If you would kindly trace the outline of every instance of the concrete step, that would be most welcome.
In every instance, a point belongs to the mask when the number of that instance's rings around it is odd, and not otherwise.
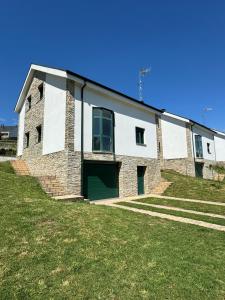
[[[62,201],[74,202],[79,201],[83,201],[84,199],[84,197],[79,195],[77,195],[71,194],[73,195],[69,195],[57,196],[53,197],[55,200]]]

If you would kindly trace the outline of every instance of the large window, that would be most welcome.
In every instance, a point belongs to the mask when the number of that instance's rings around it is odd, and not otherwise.
[[[142,128],[136,127],[136,143],[139,145],[144,145],[144,129]]]
[[[195,141],[196,157],[199,158],[203,158],[203,153],[202,140],[202,136],[198,135],[195,135]]]
[[[112,111],[106,109],[100,108],[93,108],[93,151],[108,152],[113,152],[114,138],[113,139],[114,135],[113,117],[114,115]]]

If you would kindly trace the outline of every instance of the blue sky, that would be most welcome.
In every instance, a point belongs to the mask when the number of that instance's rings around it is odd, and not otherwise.
[[[151,1],[68,1],[48,0],[41,2],[31,1],[5,1],[1,2],[0,20],[0,123],[11,124],[15,122],[16,115],[13,111],[20,90],[31,62],[69,69],[137,98],[138,94],[138,71],[140,67],[151,66],[152,70],[151,75],[145,78],[144,87],[144,101],[152,105],[202,122],[202,113],[204,108],[209,107],[214,109],[207,113],[205,119],[206,125],[225,131],[225,1],[189,0]]]

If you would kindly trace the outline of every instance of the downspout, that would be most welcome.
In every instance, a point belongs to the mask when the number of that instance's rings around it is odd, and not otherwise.
[[[193,134],[193,128],[194,124],[191,124],[191,128],[192,142],[193,155],[194,163],[194,171],[195,169],[195,165],[196,161],[195,154],[194,139]],[[196,170],[195,172],[195,177],[196,175]]]
[[[84,196],[84,187],[83,183],[84,167],[84,89],[86,86],[86,81],[84,81],[84,83],[81,88],[81,181],[81,196]]]

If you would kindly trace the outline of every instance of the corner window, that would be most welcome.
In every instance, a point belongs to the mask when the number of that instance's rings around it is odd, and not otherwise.
[[[210,143],[207,143],[207,150],[208,154],[211,154],[211,147]]]
[[[30,95],[27,99],[27,111],[31,109],[31,101],[32,99]]]
[[[198,135],[195,135],[195,141],[196,157],[199,158],[203,158],[203,153],[202,140],[202,136]]]
[[[39,95],[41,101],[41,99],[42,99],[44,94],[43,83],[38,86],[39,93],[40,97]]]
[[[113,152],[114,138],[114,134],[113,117],[114,115],[112,111],[102,108],[93,108],[93,151],[106,152]]]
[[[30,139],[30,133],[28,132],[26,133],[25,134],[25,147],[28,148],[29,147]]]
[[[142,128],[136,127],[136,143],[139,145],[144,145],[144,129]]]
[[[42,127],[40,124],[37,128],[36,126],[37,134],[37,143],[40,143],[42,139]]]

